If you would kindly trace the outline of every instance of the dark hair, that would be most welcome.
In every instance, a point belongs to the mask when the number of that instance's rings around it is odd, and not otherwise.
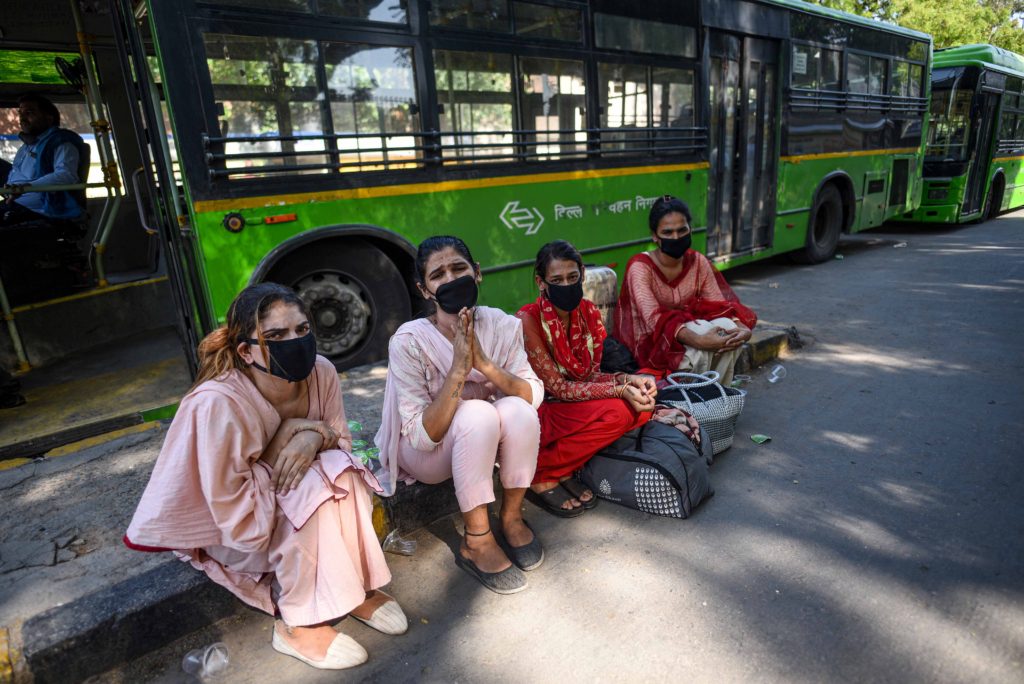
[[[649,228],[652,233],[656,233],[658,225],[665,216],[672,213],[681,213],[686,219],[688,224],[692,223],[692,215],[690,209],[686,203],[679,198],[669,195],[664,195],[656,200],[652,206],[649,215]]]
[[[582,276],[584,269],[583,261],[579,252],[570,242],[563,240],[555,240],[544,245],[537,254],[535,265],[535,274],[546,282],[547,270],[553,260],[563,260],[572,261],[577,264]]]
[[[475,264],[468,247],[461,238],[445,235],[428,237],[419,244],[415,261],[416,279],[421,285],[425,283],[426,266],[430,256],[446,248],[452,248],[475,268]]]
[[[199,368],[194,386],[211,379],[220,377],[232,369],[242,369],[246,365],[236,352],[238,344],[253,337],[257,339],[265,355],[269,356],[259,324],[265,317],[272,306],[279,302],[295,306],[308,318],[308,311],[305,303],[292,289],[275,283],[267,282],[247,287],[239,293],[229,307],[224,325],[207,335],[198,346]]]
[[[54,125],[60,126],[60,113],[57,107],[47,98],[39,94],[33,93],[28,93],[18,97],[18,105],[28,102],[35,103],[41,111],[54,119]]]

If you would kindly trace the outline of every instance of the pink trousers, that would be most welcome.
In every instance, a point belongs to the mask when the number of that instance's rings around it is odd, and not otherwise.
[[[334,621],[346,615],[365,601],[365,593],[390,583],[391,575],[372,523],[372,499],[369,491],[360,477],[350,469],[336,480],[337,486],[347,490],[349,495],[341,499],[331,499],[321,504],[301,528],[296,529],[279,507],[268,551],[261,553],[242,553],[222,546],[203,550],[209,558],[199,565],[214,580],[251,604],[252,582],[262,574],[259,583],[271,583],[280,617],[290,626],[308,626]]]
[[[398,457],[400,468],[420,482],[433,485],[453,478],[460,511],[466,512],[495,500],[493,481],[494,465],[498,464],[501,483],[507,489],[529,487],[537,465],[540,429],[537,412],[529,403],[518,397],[504,397],[492,403],[484,400],[466,400],[460,404],[441,443],[431,451],[421,451],[413,448],[405,436],[400,440]]]

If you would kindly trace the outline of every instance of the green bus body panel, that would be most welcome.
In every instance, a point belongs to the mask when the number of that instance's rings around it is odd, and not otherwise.
[[[940,179],[925,179],[922,194],[921,205],[910,215],[905,218],[909,221],[932,223],[956,223],[960,221],[960,209],[963,202],[966,189],[967,174],[959,176]],[[946,190],[945,197],[929,199],[929,192]]]
[[[988,68],[1024,77],[1024,57],[1015,53],[992,45],[978,44],[973,44],[935,51],[933,59],[933,69],[961,66],[975,66],[983,68]]]
[[[587,263],[616,263],[620,278],[629,256],[646,248],[638,242],[648,240],[647,216],[649,209],[637,198],[653,199],[667,192],[688,199],[695,219],[694,249],[705,249],[702,217],[706,215],[705,199],[707,183],[707,170],[696,169],[583,179],[548,181],[511,186],[495,186],[402,195],[286,204],[269,197],[264,208],[239,210],[247,224],[240,233],[231,233],[221,225],[227,211],[198,213],[195,218],[214,309],[222,318],[231,300],[246,286],[254,269],[273,248],[300,233],[326,226],[369,225],[392,231],[414,244],[434,234],[452,234],[463,237],[485,271],[524,261],[530,264],[486,275],[480,301],[512,312],[537,297],[532,277],[532,263],[540,246],[556,239],[568,239],[583,251],[624,242],[638,243],[584,254]],[[556,205],[581,208],[582,218],[556,217]],[[295,213],[295,222],[263,224],[266,217]],[[620,203],[617,213],[608,207]],[[509,228],[502,215],[514,226]]]
[[[990,179],[999,169],[1003,172],[1006,184],[1000,210],[1007,210],[1024,205],[1024,157],[1017,157],[994,160],[990,169]]]

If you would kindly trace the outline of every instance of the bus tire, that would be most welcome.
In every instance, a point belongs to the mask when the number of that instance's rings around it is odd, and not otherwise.
[[[810,215],[806,245],[803,250],[793,253],[792,257],[797,263],[814,264],[823,262],[832,257],[837,247],[842,228],[843,216],[843,207],[841,194],[834,184],[828,183],[818,193]]]
[[[1000,174],[993,179],[986,199],[982,216],[979,222],[984,222],[996,218],[1000,211],[1002,203],[1005,181],[1003,176]]]
[[[367,241],[359,238],[348,238],[343,241],[315,243],[288,255],[270,271],[266,280],[292,287],[306,304],[317,339],[318,352],[330,359],[339,370],[386,359],[389,339],[399,326],[412,317],[409,290],[398,268],[384,253]]]

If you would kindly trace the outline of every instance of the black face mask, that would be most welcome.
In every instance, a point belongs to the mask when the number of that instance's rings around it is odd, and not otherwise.
[[[684,237],[676,239],[661,238],[660,247],[661,251],[667,255],[675,259],[681,258],[690,247],[692,242],[692,235],[689,234]]]
[[[580,304],[583,298],[583,283],[582,280],[574,284],[568,285],[559,285],[547,283],[546,297],[554,306],[563,311],[570,312],[574,311]]]
[[[272,375],[292,382],[296,382],[306,379],[313,370],[316,360],[316,343],[314,334],[310,333],[302,337],[279,341],[265,341],[270,360],[270,370],[254,362],[253,366],[259,370]],[[259,346],[258,339],[247,339],[248,344]]]
[[[474,275],[466,275],[438,287],[434,295],[437,302],[441,309],[449,314],[457,314],[464,308],[471,308],[475,306],[478,298],[478,287]]]

